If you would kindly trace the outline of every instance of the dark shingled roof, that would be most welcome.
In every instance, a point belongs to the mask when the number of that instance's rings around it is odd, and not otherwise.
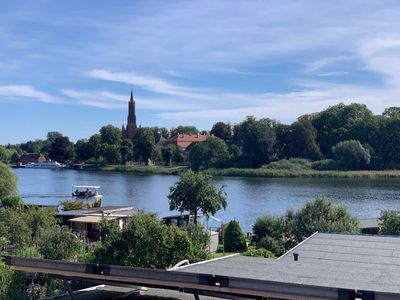
[[[293,284],[300,284],[341,289],[361,290],[375,292],[400,294],[400,237],[361,235],[316,233],[277,260],[253,257],[237,256],[185,266],[178,270],[186,272],[210,273],[216,275],[240,277]],[[294,261],[293,252],[298,254],[298,261]]]

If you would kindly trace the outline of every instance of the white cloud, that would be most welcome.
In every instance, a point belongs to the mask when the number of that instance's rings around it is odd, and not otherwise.
[[[64,89],[60,92],[71,99],[76,103],[84,105],[89,106],[100,108],[111,109],[119,109],[126,108],[129,100],[129,96],[127,95],[118,94],[106,91],[81,91],[70,89]],[[173,100],[165,99],[153,99],[145,98],[141,97],[138,104],[138,109],[158,110],[162,110],[166,111],[171,110],[179,110],[193,108],[197,106],[178,102]]]
[[[21,100],[21,98],[26,99],[42,102],[51,103],[58,103],[62,102],[55,97],[45,92],[38,90],[31,86],[27,85],[6,85],[4,86],[0,86],[0,102],[2,100]]]
[[[150,76],[145,76],[141,75],[131,72],[112,72],[105,70],[92,70],[87,73],[90,78],[112,81],[125,83],[142,88],[145,90],[150,91],[155,93],[178,96],[197,99],[210,99],[205,95],[200,93],[200,90],[177,85],[165,80],[158,78]]]

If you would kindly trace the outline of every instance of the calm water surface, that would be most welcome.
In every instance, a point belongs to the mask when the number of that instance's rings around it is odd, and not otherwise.
[[[251,231],[251,225],[257,217],[266,214],[282,214],[289,208],[297,209],[307,200],[318,196],[327,196],[336,203],[344,204],[355,216],[364,218],[371,217],[377,217],[383,209],[400,209],[400,179],[380,179],[376,180],[356,179],[328,179],[260,178],[227,178],[216,178],[215,182],[217,186],[225,185],[228,199],[228,208],[224,211],[219,212],[216,216],[224,220],[237,219],[245,231]],[[42,204],[58,204],[60,200],[70,197],[73,185],[100,185],[104,196],[102,205],[131,205],[144,210],[155,212],[161,217],[169,214],[167,195],[169,191],[169,187],[177,181],[178,176],[162,175],[148,175],[112,172],[92,172],[68,170],[22,169],[13,169],[18,177],[19,191],[27,203]]]

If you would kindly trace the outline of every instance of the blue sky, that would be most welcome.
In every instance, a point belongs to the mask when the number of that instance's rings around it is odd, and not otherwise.
[[[337,103],[361,102],[366,104],[376,113],[381,113],[385,107],[400,105],[400,2],[386,0],[288,1],[123,1],[66,0],[54,1],[16,1],[0,1],[0,144],[13,143],[44,137],[48,131],[60,131],[75,141],[97,132],[102,125],[111,124],[121,126],[126,120],[129,92],[133,89],[136,102],[138,123],[144,126],[160,126],[195,125],[201,129],[209,129],[216,121],[239,122],[249,115],[272,118],[287,123],[306,113],[315,112]]]

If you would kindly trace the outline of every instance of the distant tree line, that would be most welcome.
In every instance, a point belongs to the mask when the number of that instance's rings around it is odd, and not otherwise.
[[[342,169],[347,170],[372,169],[388,169],[400,167],[400,107],[386,108],[382,115],[374,115],[366,105],[354,103],[347,105],[341,103],[330,107],[320,112],[301,116],[289,126],[268,118],[260,119],[250,116],[238,124],[217,122],[209,132],[200,132],[195,126],[179,126],[170,130],[163,127],[144,127],[138,128],[134,141],[123,140],[120,129],[111,125],[103,126],[99,132],[86,139],[79,140],[74,144],[65,136],[57,132],[49,132],[46,140],[37,140],[15,145],[0,146],[0,160],[6,162],[17,162],[23,152],[41,152],[54,160],[62,162],[70,161],[103,164],[124,164],[129,161],[147,162],[149,158],[161,165],[182,164],[186,158],[181,148],[172,145],[165,147],[158,147],[157,142],[161,137],[168,138],[180,133],[192,134],[207,133],[212,136],[204,142],[192,145],[187,160],[193,170],[232,167],[255,168],[267,165],[273,162],[297,158],[305,159],[312,162],[311,167],[318,170]]]

